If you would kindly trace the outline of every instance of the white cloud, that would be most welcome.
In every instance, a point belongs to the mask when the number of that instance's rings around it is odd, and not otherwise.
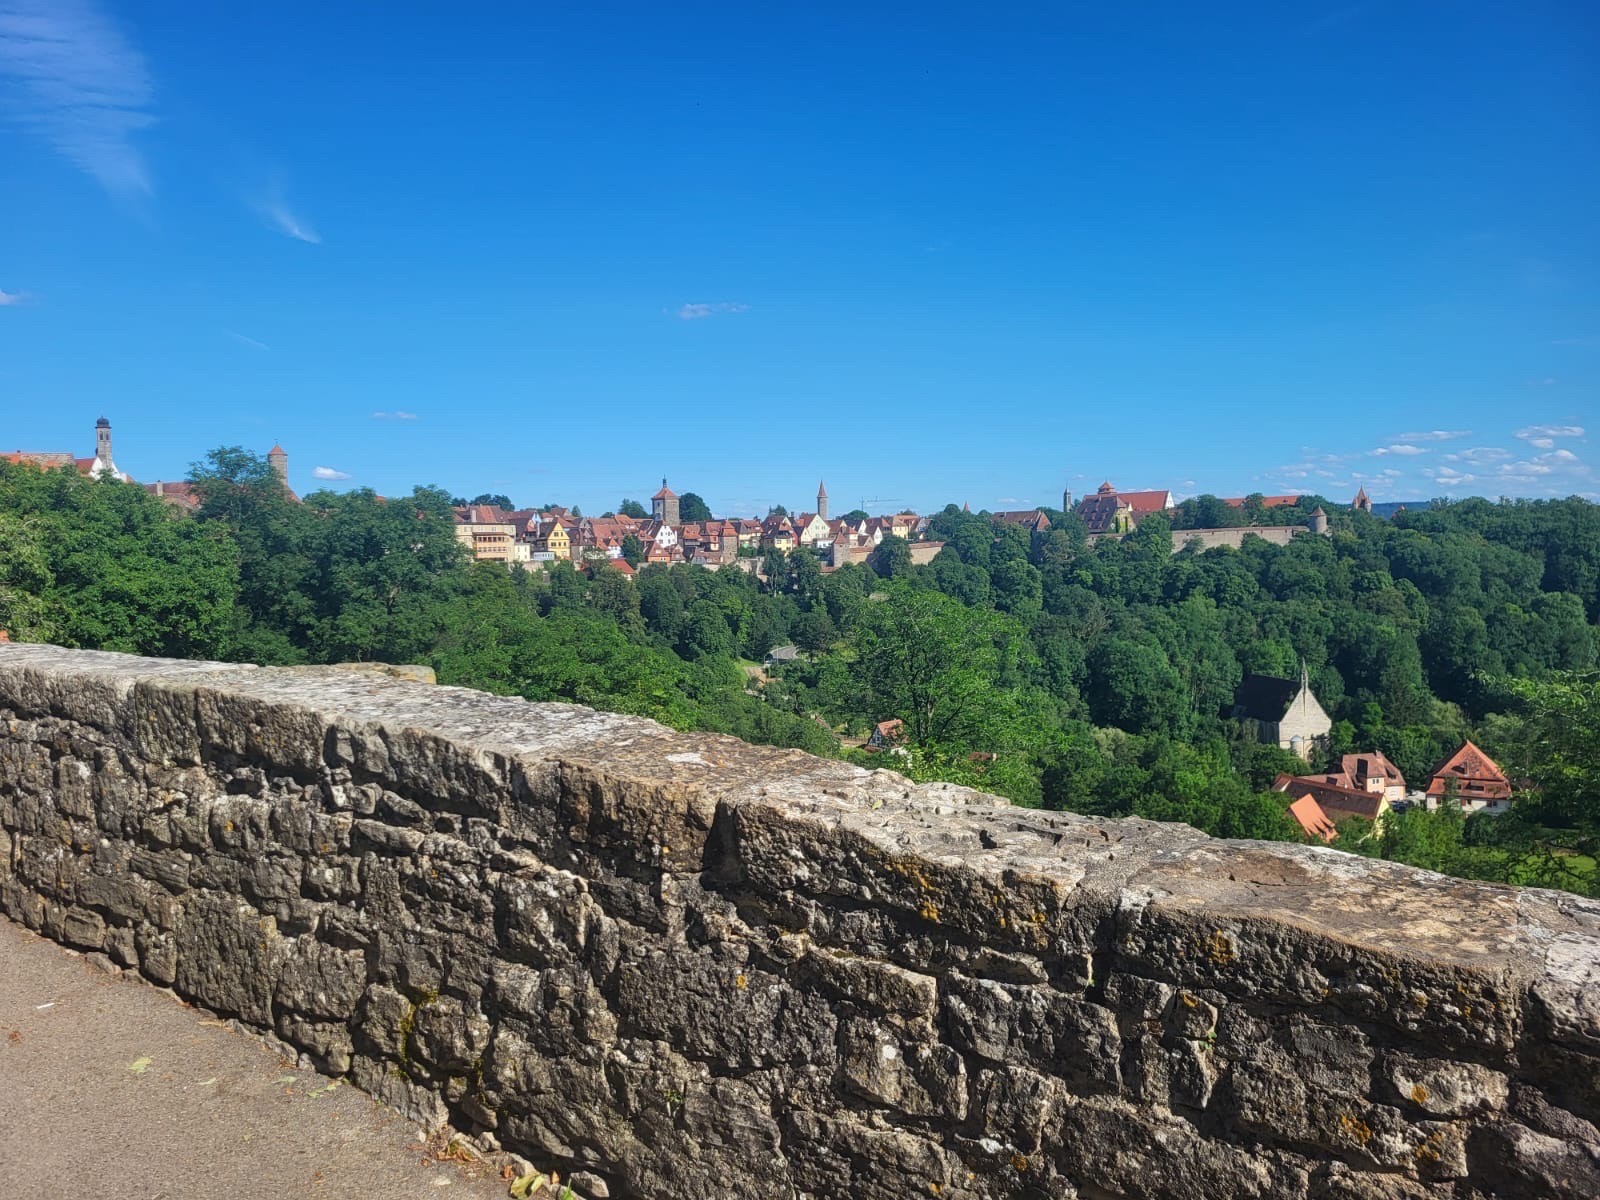
[[[309,223],[291,211],[281,199],[274,199],[261,204],[261,211],[271,224],[286,236],[311,244],[321,244],[322,238]]]
[[[683,320],[700,320],[718,315],[742,313],[748,310],[748,305],[740,303],[686,303],[676,310],[676,316]]]
[[[350,474],[325,466],[316,466],[312,472],[313,478],[320,480],[338,481],[343,480],[348,480],[352,478]]]
[[[372,419],[383,420],[413,421],[418,419],[417,414],[404,410],[396,410],[394,411],[374,411],[371,415]]]
[[[1553,448],[1557,439],[1584,437],[1585,427],[1574,425],[1545,425],[1529,426],[1517,431],[1514,436],[1527,442],[1535,448],[1548,450]]]
[[[224,330],[228,336],[241,344],[254,349],[265,351],[271,349],[267,344],[232,330]]]
[[[1513,457],[1512,452],[1503,447],[1474,447],[1443,456],[1446,462],[1461,462],[1477,465],[1486,465],[1507,460]]]
[[[132,134],[152,124],[152,87],[143,56],[93,0],[0,0],[0,79],[7,85],[0,93],[0,110],[13,124],[29,130],[115,195],[146,195],[152,190],[143,154],[133,145]]]
[[[23,294],[17,293],[10,293],[0,290],[0,307],[18,306],[22,304],[25,298]]]
[[[1414,456],[1427,453],[1426,449],[1407,443],[1397,443],[1371,450],[1371,454],[1375,456],[1393,455],[1406,456]]]
[[[1407,432],[1395,435],[1395,441],[1406,443],[1413,443],[1421,441],[1443,441],[1457,439],[1471,435],[1472,430],[1435,430]]]

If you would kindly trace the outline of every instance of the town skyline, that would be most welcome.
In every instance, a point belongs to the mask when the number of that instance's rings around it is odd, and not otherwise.
[[[1343,505],[1362,489],[1375,503],[1418,503],[1440,498],[1600,498],[1600,493],[1584,487],[1587,463],[1577,452],[1589,444],[1585,426],[1525,425],[1506,438],[1522,449],[1481,446],[1472,430],[1413,431],[1363,455],[1310,455],[1296,470],[1259,475],[1231,484],[1219,469],[1195,474],[1222,478],[1216,487],[1201,487],[1197,479],[1160,480],[1148,470],[1138,473],[1079,471],[1065,474],[1052,493],[1047,482],[1037,495],[998,468],[976,464],[964,476],[973,487],[962,493],[960,477],[943,486],[929,483],[904,495],[851,494],[848,484],[833,487],[835,514],[861,509],[876,517],[902,511],[935,512],[952,503],[990,511],[1060,507],[1062,489],[1080,498],[1107,482],[1123,492],[1160,488],[1171,492],[1176,503],[1196,496],[1315,495]],[[552,504],[598,516],[633,498],[648,507],[648,478],[627,480],[609,470],[604,484],[578,464],[569,468],[554,462],[541,471],[448,480],[423,477],[429,459],[420,455],[413,475],[389,457],[371,479],[327,465],[315,451],[300,452],[287,437],[268,440],[291,451],[286,481],[297,491],[369,489],[398,493],[420,485],[437,486],[457,497],[504,493],[519,508],[542,508]],[[242,444],[219,439],[183,448],[169,432],[155,438],[116,421],[119,468],[142,483],[183,481],[190,465],[218,446]],[[784,491],[771,488],[771,480],[723,490],[687,482],[674,490],[698,494],[718,516],[761,516],[779,505],[795,513],[811,508],[817,482],[826,481],[812,469],[812,483],[786,487],[806,466],[786,467]],[[84,428],[62,429],[58,413],[47,420],[11,422],[0,435],[0,454],[21,451],[93,456]],[[1451,486],[1437,487],[1438,477],[1386,468],[1352,471],[1349,464],[1391,458],[1408,463],[1431,454],[1452,473]],[[1496,466],[1535,472],[1515,478],[1504,470],[1479,476],[1473,472]],[[703,465],[709,479],[725,473],[726,466],[714,458]],[[31,425],[45,430],[30,440],[18,440]],[[265,456],[263,447],[244,443],[243,448]],[[1545,484],[1516,490],[1518,484]],[[688,478],[666,471],[666,478]]]

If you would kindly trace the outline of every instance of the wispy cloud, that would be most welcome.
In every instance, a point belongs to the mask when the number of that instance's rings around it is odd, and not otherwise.
[[[1585,435],[1585,427],[1574,425],[1550,425],[1546,424],[1525,427],[1516,431],[1514,436],[1536,448],[1548,450],[1553,448],[1557,439],[1579,438]]]
[[[319,480],[334,481],[350,480],[352,477],[349,473],[343,472],[327,466],[315,466],[312,472],[312,477]]]
[[[1453,440],[1469,436],[1472,430],[1439,430],[1435,430],[1407,432],[1396,435],[1394,440],[1398,442],[1409,443]]]
[[[268,351],[271,347],[260,341],[233,330],[223,330],[226,335],[241,344],[257,350]]]
[[[1374,456],[1396,455],[1401,456],[1414,456],[1423,454],[1428,452],[1423,448],[1409,443],[1399,443],[1376,448],[1370,452]]]
[[[20,306],[25,301],[25,296],[20,293],[10,293],[0,290],[0,307]]]
[[[404,410],[396,410],[394,411],[374,411],[371,415],[372,419],[383,420],[413,421],[418,419],[417,414]]]
[[[145,159],[133,143],[133,133],[152,125],[152,87],[143,56],[93,0],[0,0],[0,78],[6,85],[0,95],[0,110],[15,124],[35,134],[117,196],[140,196],[152,191]]]
[[[748,310],[748,305],[740,303],[724,303],[686,303],[676,310],[675,315],[680,319],[688,321],[704,319],[719,315],[743,313]]]
[[[288,237],[311,244],[321,244],[322,239],[319,233],[305,220],[292,211],[282,199],[271,199],[262,203],[261,211],[272,226]]]
[[[1488,465],[1510,459],[1514,456],[1511,451],[1501,447],[1480,446],[1470,448],[1454,453],[1443,455],[1446,462],[1461,462],[1479,466]]]

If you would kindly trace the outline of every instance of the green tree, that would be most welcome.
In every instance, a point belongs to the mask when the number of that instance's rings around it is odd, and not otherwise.
[[[1012,698],[1001,691],[1001,678],[1013,668],[1023,640],[1019,627],[991,610],[970,609],[941,594],[897,584],[890,587],[884,599],[863,605],[852,638],[853,651],[874,718],[902,717],[916,743],[987,749],[1000,732],[997,725],[1015,712]]]
[[[44,542],[45,524],[41,516],[25,517],[0,512],[0,628],[17,641],[49,642],[59,636],[49,596],[54,591],[54,580]]]
[[[905,539],[891,535],[883,538],[870,557],[869,564],[880,577],[891,580],[903,578],[910,574],[912,563],[909,545]]]
[[[501,493],[481,493],[470,502],[473,505],[492,505],[507,510],[514,510],[515,506],[507,495]]]
[[[616,569],[607,565],[599,565],[593,570],[586,601],[594,609],[607,615],[626,632],[642,630],[641,603],[637,588]]]
[[[649,518],[649,513],[643,504],[635,500],[624,498],[616,511],[621,515],[640,520]]]
[[[1579,673],[1557,673],[1541,681],[1508,679],[1499,682],[1518,704],[1515,723],[1504,736],[1509,753],[1506,765],[1517,775],[1534,783],[1534,790],[1519,803],[1526,815],[1545,824],[1600,832],[1600,671]]]
[[[623,559],[631,566],[636,568],[644,561],[646,554],[646,549],[637,537],[633,533],[628,533],[623,537],[620,548]]]
[[[698,494],[691,492],[686,492],[679,497],[679,508],[680,520],[684,522],[705,522],[713,519],[713,515],[708,505]]]

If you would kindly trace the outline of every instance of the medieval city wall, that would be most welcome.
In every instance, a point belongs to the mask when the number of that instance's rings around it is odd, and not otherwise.
[[[1212,840],[1185,827],[1029,812],[976,793],[570,706],[538,705],[341,669],[279,670],[154,660],[35,646],[0,646],[0,905],[10,918],[285,1040],[337,1075],[414,1114],[479,1133],[614,1198],[1192,1197],[1594,1197],[1600,1182],[1600,905],[1557,893],[1474,884],[1318,848]]]

